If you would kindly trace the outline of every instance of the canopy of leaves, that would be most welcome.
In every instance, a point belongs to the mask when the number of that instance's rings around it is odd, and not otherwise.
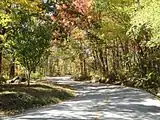
[[[146,24],[148,28],[150,28],[151,29],[152,37],[150,41],[149,40],[148,45],[151,47],[155,46],[159,46],[160,44],[160,1],[158,0],[146,0],[148,1],[143,0],[141,3],[141,8],[137,11],[132,19],[131,23],[132,25],[133,30],[137,33],[134,34],[138,33],[138,32],[143,25]]]
[[[40,20],[35,17],[30,15],[27,11],[21,11],[20,15],[19,15],[14,24],[13,30],[11,34],[11,39],[13,40],[9,43],[11,43],[12,50],[15,52],[18,59],[23,66],[30,70],[33,70],[39,63],[41,59],[41,58],[47,51],[50,46],[50,42],[52,37],[52,26],[50,22]]]

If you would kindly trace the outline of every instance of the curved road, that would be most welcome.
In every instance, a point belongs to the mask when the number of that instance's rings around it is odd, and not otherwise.
[[[68,77],[55,77],[51,78],[47,78],[47,79],[60,84],[68,84],[72,86],[72,87],[76,89],[76,96],[74,99],[57,104],[35,110],[31,110],[19,115],[11,117],[1,118],[3,120],[32,120],[30,119],[37,120],[91,120],[160,120],[160,101],[158,100],[152,95],[144,91],[137,89],[125,87],[115,86],[107,86],[82,82],[79,82],[73,81]]]

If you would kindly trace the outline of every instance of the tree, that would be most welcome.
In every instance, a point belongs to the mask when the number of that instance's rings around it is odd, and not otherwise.
[[[8,51],[12,51],[8,46],[8,42],[10,42],[10,38],[8,36],[13,29],[13,19],[14,19],[16,14],[12,13],[19,10],[18,9],[18,8],[20,9],[22,8],[29,11],[30,12],[34,14],[40,12],[38,13],[42,13],[41,4],[39,0],[29,1],[31,0],[22,1],[24,0],[1,0],[0,3],[0,40],[1,44],[0,59],[0,71],[2,66],[3,66],[2,59],[3,58],[6,56],[11,56],[9,57],[8,57],[7,61],[10,61],[10,64],[8,65],[10,69],[10,78],[12,78],[14,77],[15,67],[15,62],[14,64],[15,55]],[[6,53],[3,56],[2,51]],[[6,71],[2,72],[5,73],[6,73]],[[5,62],[4,60],[3,62]]]
[[[50,42],[52,39],[52,31],[53,26],[51,22],[42,20],[37,17],[38,16],[33,16],[29,11],[20,9],[22,10],[16,11],[17,13],[18,11],[18,16],[16,16],[13,28],[12,32],[10,34],[11,42],[10,40],[10,45],[17,58],[18,61],[26,68],[28,72],[28,77],[27,75],[28,81],[28,87],[30,83],[30,78],[31,72],[35,71],[40,62],[42,57],[49,51],[50,43]]]

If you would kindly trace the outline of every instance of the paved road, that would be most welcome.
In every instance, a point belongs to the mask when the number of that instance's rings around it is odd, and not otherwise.
[[[15,116],[11,118],[3,118],[3,120],[20,120],[18,119],[27,120],[32,120],[30,119],[37,120],[78,120],[113,120],[160,120],[160,101],[154,98],[154,96],[144,91],[138,89],[130,88],[125,88],[117,86],[107,86],[95,84],[91,84],[82,82],[82,83],[70,80],[70,78],[68,77],[55,77],[53,78],[46,78],[49,80],[56,82],[60,84],[68,84],[72,86],[76,89],[76,96],[74,99],[67,101],[54,105],[36,110],[32,110],[28,111],[25,113]]]

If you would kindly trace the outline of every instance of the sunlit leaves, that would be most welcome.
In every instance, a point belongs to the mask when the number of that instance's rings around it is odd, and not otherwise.
[[[139,25],[139,29],[143,24],[147,24],[151,26],[150,27],[152,33],[152,37],[151,41],[148,42],[148,44],[153,46],[160,45],[160,1],[156,0],[152,0],[154,1],[145,1],[147,2],[143,1],[141,4],[142,8],[138,11],[137,11],[135,16],[133,18],[131,22],[134,25],[132,26],[136,26],[138,27]]]
[[[74,0],[73,4],[78,11],[83,14],[87,14],[90,10],[92,6],[91,7],[92,3],[92,0]]]
[[[72,34],[72,39],[75,40],[81,40],[85,38],[85,31],[82,30],[77,28],[74,28],[72,31],[71,36]]]
[[[8,14],[0,13],[0,25],[4,26],[2,27],[7,27],[8,23],[12,21],[10,17],[11,16],[6,15]]]

